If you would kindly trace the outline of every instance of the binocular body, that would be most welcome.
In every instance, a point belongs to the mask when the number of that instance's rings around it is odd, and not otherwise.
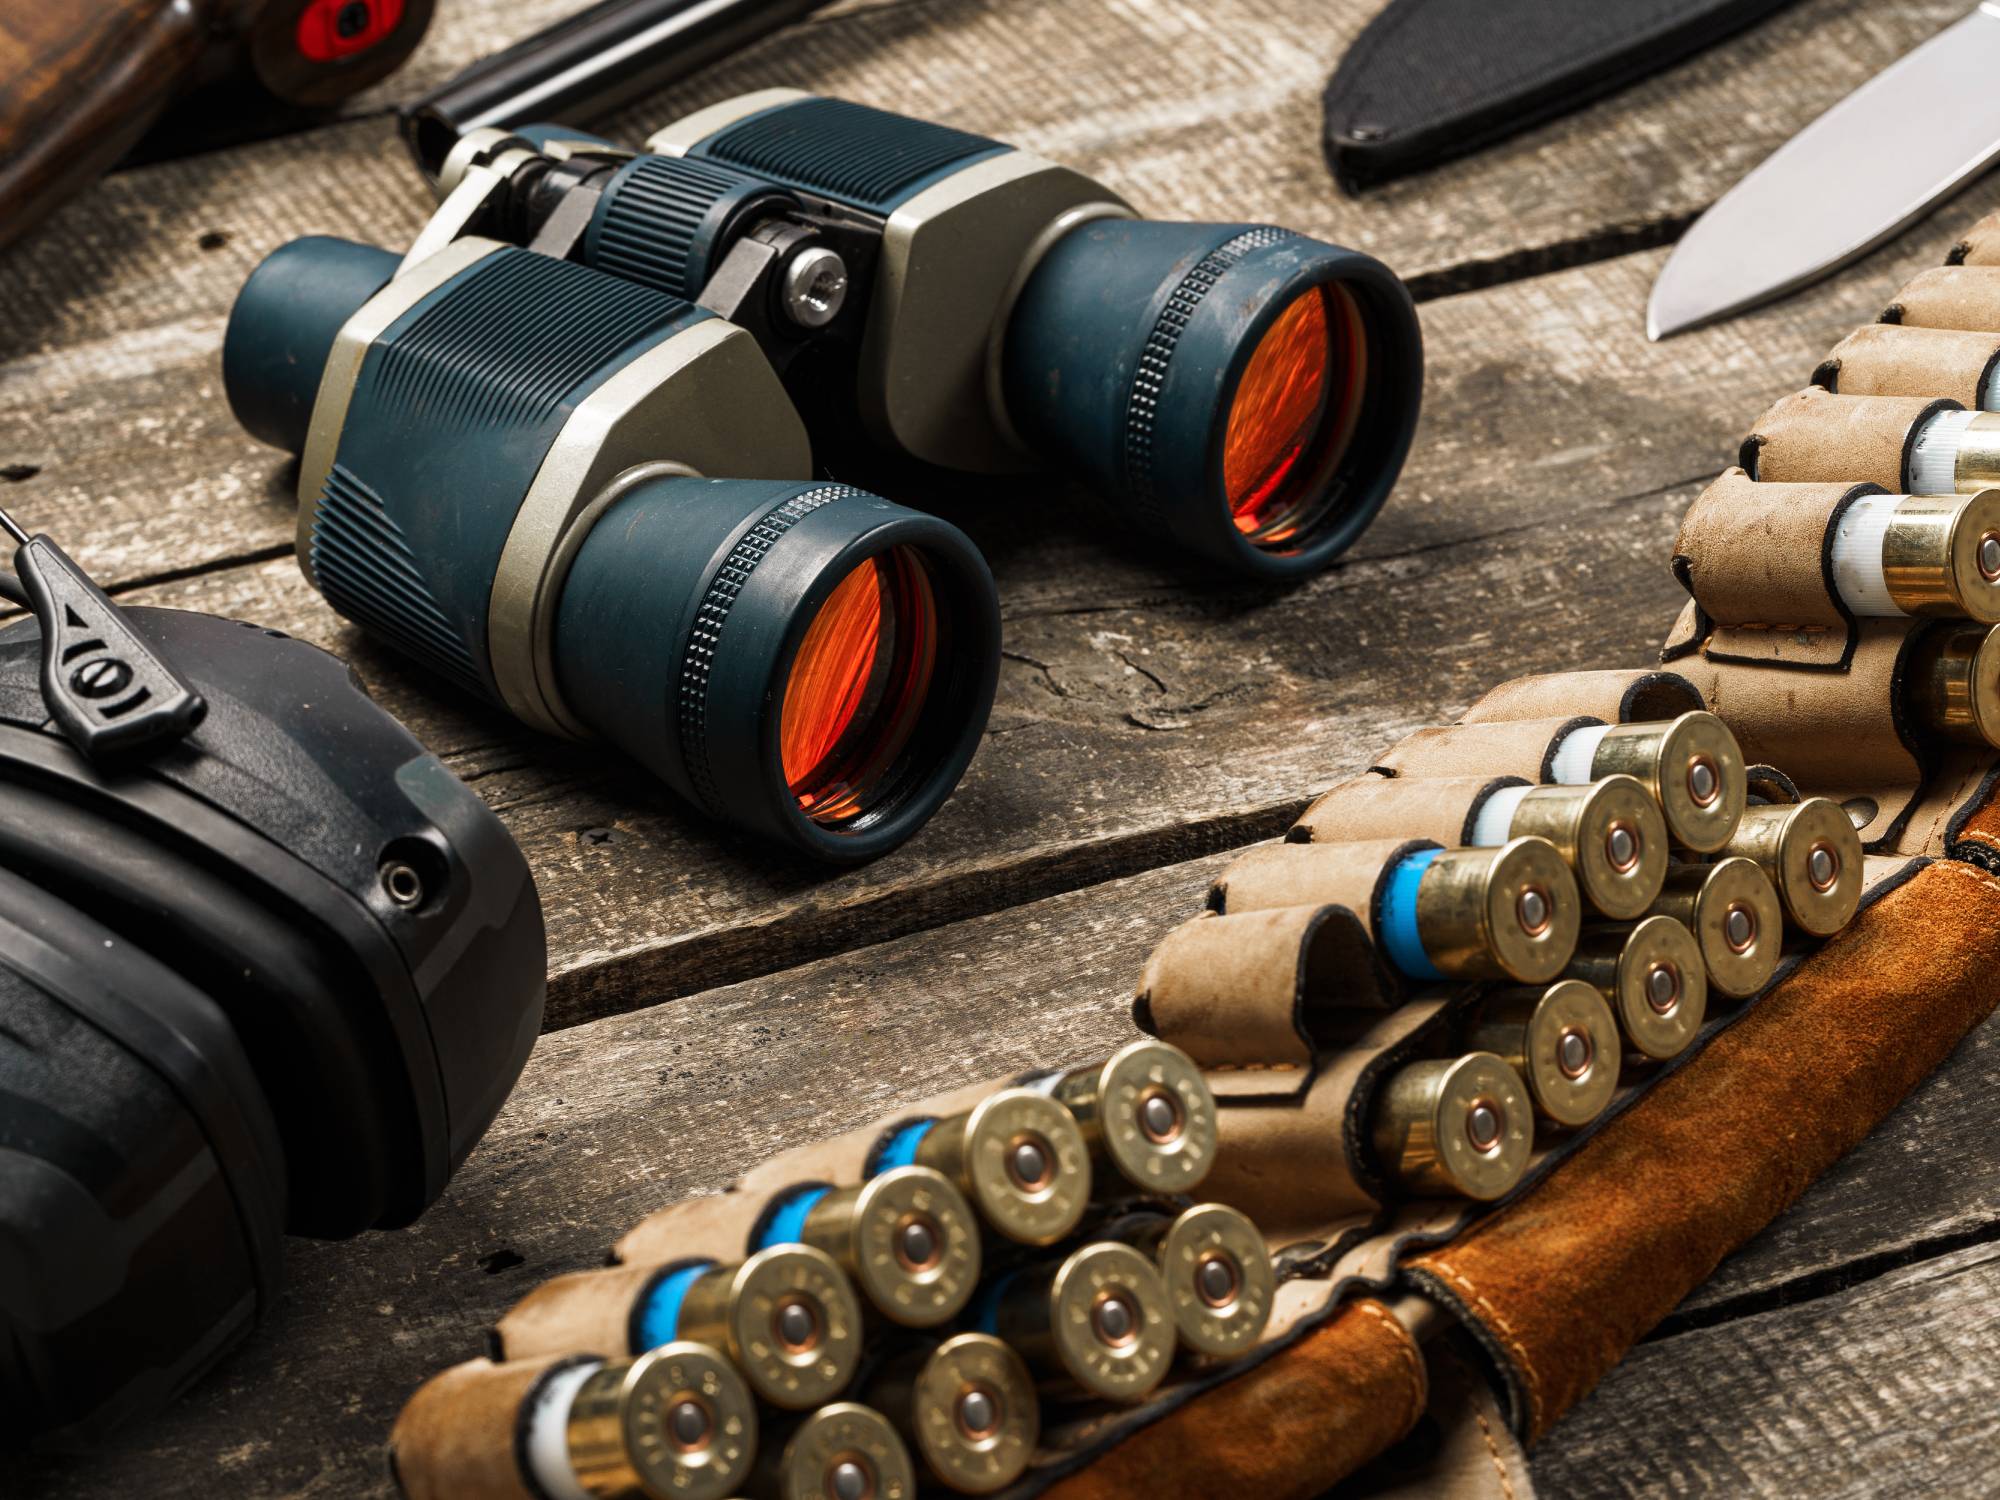
[[[976,747],[998,676],[998,601],[983,559],[956,528],[844,485],[814,482],[808,438],[753,337],[671,294],[495,242],[466,238],[402,271],[388,251],[325,238],[294,241],[265,260],[238,297],[225,343],[224,376],[233,407],[251,433],[300,455],[298,551],[307,576],[339,611],[452,682],[550,733],[608,738],[709,813],[834,860],[866,859],[908,836],[948,794]]]
[[[471,132],[440,173],[446,202],[411,252],[414,263],[464,233],[495,234],[703,304],[756,333],[824,445],[856,423],[883,450],[967,473],[1061,470],[1106,496],[1131,535],[1165,537],[1214,566],[1259,577],[1297,576],[1321,568],[1360,536],[1385,498],[1410,444],[1421,391],[1421,343],[1413,308],[1401,281],[1373,258],[1267,225],[1171,223],[1144,219],[1111,190],[1068,168],[984,137],[844,101],[773,88],[713,105],[657,132],[638,156],[557,126]]]

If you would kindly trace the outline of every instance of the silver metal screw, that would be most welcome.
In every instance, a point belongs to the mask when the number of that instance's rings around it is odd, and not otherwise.
[[[844,304],[849,285],[848,269],[839,254],[823,246],[809,246],[793,257],[785,269],[782,285],[783,304],[788,316],[799,326],[811,329],[822,328],[836,317]]]

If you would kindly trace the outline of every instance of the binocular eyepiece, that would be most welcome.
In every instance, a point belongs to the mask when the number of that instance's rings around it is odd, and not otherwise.
[[[981,555],[957,528],[846,485],[814,481],[807,438],[768,361],[748,333],[670,294],[517,248],[468,237],[403,270],[386,250],[312,237],[281,247],[255,271],[236,301],[225,340],[224,378],[232,408],[252,434],[300,456],[298,554],[308,577],[336,609],[441,675],[547,732],[610,740],[711,815],[837,862],[860,861],[889,849],[920,827],[956,784],[976,747],[996,688],[999,640],[997,592]]]
[[[656,133],[638,156],[557,125],[471,133],[439,180],[448,197],[412,256],[475,232],[517,241],[701,303],[753,332],[781,370],[805,348],[842,348],[850,398],[806,419],[860,424],[883,449],[972,473],[1058,469],[1107,496],[1133,534],[1162,536],[1226,571],[1272,579],[1317,571],[1356,540],[1384,501],[1410,446],[1421,393],[1421,337],[1409,294],[1395,275],[1373,258],[1273,226],[1146,221],[1108,189],[1071,170],[983,137],[839,100],[775,88],[716,104]]]

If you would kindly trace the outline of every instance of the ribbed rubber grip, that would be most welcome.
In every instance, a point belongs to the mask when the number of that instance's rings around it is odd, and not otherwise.
[[[774,191],[768,183],[720,163],[696,157],[639,156],[622,168],[606,187],[584,239],[584,260],[587,265],[692,301],[712,273],[713,251],[731,220],[757,200],[770,198]]]
[[[341,615],[363,626],[473,694],[485,693],[479,668],[460,634],[440,608],[402,531],[373,490],[337,463],[330,469],[312,528],[311,557],[313,572],[323,595]]]
[[[541,420],[581,379],[642,338],[687,313],[685,303],[562,261],[511,249],[496,256],[491,267],[425,308],[414,321],[381,347],[377,374],[379,410],[421,412],[430,432],[512,429]]]
[[[692,153],[727,162],[767,178],[885,215],[920,187],[973,159],[1009,149],[990,139],[841,100],[815,98],[757,113],[701,143]]]
[[[492,586],[514,519],[554,440],[577,406],[599,384],[677,328],[708,315],[664,293],[550,257],[511,248],[494,253],[434,292],[381,336],[364,361],[311,535],[314,578],[335,607],[449,677],[493,698],[486,644]]]

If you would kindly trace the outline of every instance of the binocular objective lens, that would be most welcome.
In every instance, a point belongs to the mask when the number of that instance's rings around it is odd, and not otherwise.
[[[802,811],[816,823],[838,826],[866,814],[889,782],[915,731],[937,666],[940,631],[939,612],[929,570],[913,548],[901,544],[856,566],[833,590],[809,626],[795,656],[785,688],[780,729],[781,759],[786,780]]]
[[[1255,348],[1234,391],[1224,441],[1224,485],[1236,529],[1260,547],[1284,547],[1313,527],[1333,498],[1326,480],[1348,446],[1365,389],[1366,343],[1353,297],[1336,285],[1306,290],[1278,315]]]

